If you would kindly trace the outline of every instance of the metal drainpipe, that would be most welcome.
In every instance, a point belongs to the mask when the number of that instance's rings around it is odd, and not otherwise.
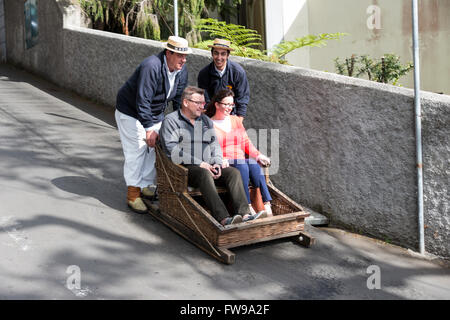
[[[174,0],[174,35],[177,36],[178,36],[178,7],[177,0]]]
[[[414,93],[415,115],[416,150],[417,172],[418,186],[417,184],[418,198],[418,215],[419,237],[419,248],[420,254],[425,254],[424,229],[423,195],[423,177],[422,146],[421,121],[420,81],[420,74],[419,51],[418,26],[418,4],[417,0],[412,0],[412,11],[413,33],[413,46],[414,68]]]

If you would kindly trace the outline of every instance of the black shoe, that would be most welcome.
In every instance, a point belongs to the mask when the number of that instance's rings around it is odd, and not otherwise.
[[[141,192],[143,197],[151,201],[158,201],[157,188],[156,186],[148,186],[150,187],[146,187],[142,188]]]

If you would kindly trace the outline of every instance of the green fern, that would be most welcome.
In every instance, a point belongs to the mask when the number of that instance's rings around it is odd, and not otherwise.
[[[211,38],[216,38],[214,37],[225,39],[231,41],[233,49],[236,50],[234,54],[245,57],[251,57],[252,53],[254,53],[256,49],[250,48],[253,46],[261,46],[261,37],[256,30],[248,29],[243,26],[232,24],[228,24],[225,22],[210,18],[208,19],[200,19],[194,28],[202,32],[207,32]],[[205,45],[199,42],[198,46],[203,46]]]
[[[268,54],[266,50],[257,49],[262,45],[260,36],[256,30],[248,29],[243,26],[228,23],[209,18],[211,19],[202,19],[197,22],[196,29],[208,33],[210,38],[220,38],[229,40],[233,49],[236,49],[232,53],[236,55],[255,59],[283,64],[288,64],[287,60],[282,58],[288,53],[296,49],[306,46],[311,46],[320,47],[326,45],[326,41],[339,39],[348,34],[342,33],[325,33],[317,35],[310,35],[291,41],[284,41],[273,47]],[[208,45],[212,44],[211,40],[198,43],[195,47],[203,49],[209,49]]]
[[[308,35],[303,37],[297,38],[292,41],[283,41],[273,47],[269,52],[277,57],[281,59],[287,54],[293,50],[307,46],[316,47],[321,47],[326,46],[326,41],[331,40],[337,40],[342,37],[347,35],[347,33],[324,33],[317,35]]]

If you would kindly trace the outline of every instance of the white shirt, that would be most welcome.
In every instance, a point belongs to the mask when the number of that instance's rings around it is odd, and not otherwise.
[[[177,70],[172,72],[170,72],[168,66],[166,56],[164,56],[164,60],[168,77],[170,87],[166,97],[166,99],[169,98],[170,95],[173,90],[174,85],[176,76],[181,70]]]
[[[222,130],[227,133],[231,131],[231,121],[230,116],[226,116],[225,119],[221,120],[212,120],[214,124],[215,125]]]
[[[222,71],[218,70],[214,64],[214,66],[216,71],[219,73],[219,74],[221,78],[224,74],[226,69],[226,64]]]

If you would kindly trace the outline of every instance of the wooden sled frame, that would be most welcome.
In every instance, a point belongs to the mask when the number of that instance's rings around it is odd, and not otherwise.
[[[304,219],[310,215],[305,212],[301,206],[289,198],[276,188],[267,177],[269,191],[273,199],[271,203],[274,216],[248,222],[223,226],[210,215],[208,211],[196,201],[196,197],[201,197],[197,191],[188,191],[188,170],[184,166],[173,164],[157,144],[156,148],[156,161],[159,207],[145,199],[151,215],[213,257],[226,264],[233,264],[235,260],[235,254],[229,250],[230,248],[283,238],[289,238],[307,247],[314,243],[314,238],[304,232]],[[218,188],[220,192],[225,191]]]

